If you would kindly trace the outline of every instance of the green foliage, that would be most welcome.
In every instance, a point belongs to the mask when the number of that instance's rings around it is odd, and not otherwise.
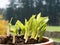
[[[17,30],[19,26],[20,30],[21,28],[21,35],[24,35],[25,33],[25,26],[20,22],[22,21],[17,20],[16,24],[14,25],[17,25]]]
[[[21,33],[19,34],[20,36],[23,35],[24,35],[24,37],[26,43],[30,36],[30,40],[31,38],[36,39],[37,39],[38,36],[39,40],[38,41],[40,42],[45,32],[47,23],[49,19],[47,18],[49,17],[41,17],[41,13],[40,13],[36,16],[37,15],[32,15],[32,17],[30,17],[30,18],[27,22],[27,19],[25,19],[25,25],[20,22],[22,21],[17,20],[16,24],[15,25],[15,30],[18,30],[19,27],[21,29]],[[15,34],[16,34],[16,33],[15,32]]]
[[[12,27],[13,25],[11,23],[13,19],[12,17],[9,23],[10,33],[11,35],[17,35],[18,33],[18,25],[17,27],[16,23],[14,27]],[[12,33],[13,33],[14,34],[12,34]]]

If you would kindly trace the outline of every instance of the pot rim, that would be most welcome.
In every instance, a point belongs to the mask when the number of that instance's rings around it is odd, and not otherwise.
[[[39,43],[42,44],[48,44],[53,43],[53,40],[52,39],[47,37],[42,37],[48,39],[48,41],[43,43]]]

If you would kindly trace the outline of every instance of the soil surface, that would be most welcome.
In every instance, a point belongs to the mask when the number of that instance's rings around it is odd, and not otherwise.
[[[37,40],[32,39],[28,39],[27,43],[25,43],[25,39],[23,37],[25,36],[16,36],[15,39],[15,43],[13,44],[12,42],[12,38],[13,40],[12,36],[10,36],[6,38],[2,37],[0,37],[0,44],[7,44],[12,45],[18,45],[16,44],[20,45],[29,44],[34,44],[39,43],[37,38]],[[44,41],[39,42],[41,43],[42,42],[46,42],[45,38]],[[47,39],[47,41],[48,41],[48,40]]]

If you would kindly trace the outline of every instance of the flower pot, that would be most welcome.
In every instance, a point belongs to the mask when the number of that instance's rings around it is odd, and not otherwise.
[[[1,45],[54,45],[53,42],[53,40],[46,37],[43,38],[41,43],[29,44],[24,44],[20,43],[14,44],[0,44]]]
[[[54,45],[53,42],[53,40],[48,38],[49,37],[45,37],[42,39],[42,43],[34,44],[25,44],[28,45]]]

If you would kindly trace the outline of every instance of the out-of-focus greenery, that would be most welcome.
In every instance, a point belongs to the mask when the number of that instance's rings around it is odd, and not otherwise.
[[[0,35],[5,35],[6,36],[7,35],[8,23],[6,20],[0,20]]]
[[[6,36],[7,34],[8,25],[8,21],[4,20],[2,15],[0,15],[0,34],[1,36],[4,35]]]
[[[60,30],[60,26],[47,26],[47,30],[50,31],[55,31],[59,32]]]
[[[54,40],[54,42],[60,42],[60,38],[50,38]]]
[[[4,15],[7,20],[10,20],[11,17],[13,17],[13,19],[12,23],[14,24],[17,20],[22,20],[20,21],[24,23],[24,20],[25,18],[28,19],[30,18],[32,14],[38,14],[40,11],[42,14],[42,16],[49,16],[50,21],[49,19],[49,25],[60,25],[60,0],[20,0],[22,1],[18,0],[17,1],[15,0],[10,0],[10,4],[9,4],[7,9],[6,10]]]

